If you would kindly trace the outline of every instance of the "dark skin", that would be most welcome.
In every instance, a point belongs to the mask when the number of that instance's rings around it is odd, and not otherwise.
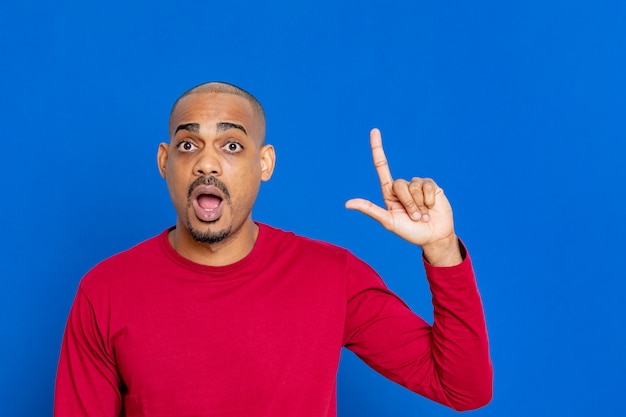
[[[275,164],[274,147],[264,144],[265,125],[263,119],[247,99],[234,94],[210,92],[200,92],[183,97],[177,104],[170,121],[170,144],[163,143],[159,146],[158,161],[160,173],[166,180],[174,206],[178,215],[175,229],[169,235],[170,242],[179,254],[199,264],[216,266],[232,264],[242,259],[252,250],[258,234],[258,226],[253,222],[251,213],[261,182],[270,180]],[[441,188],[430,178],[393,179],[382,145],[380,131],[374,128],[370,134],[370,143],[375,167],[379,177],[385,209],[363,199],[353,199],[346,202],[346,208],[359,211],[378,221],[386,228],[409,242],[421,247],[427,260],[435,266],[452,266],[460,263],[462,258],[455,233],[451,206]],[[198,203],[202,198],[199,191],[188,199],[189,187],[198,177],[216,177],[228,190],[231,198],[226,198],[222,190],[206,186],[205,192],[214,194],[221,202],[215,209],[202,209]],[[228,233],[220,242],[206,243],[193,238],[192,230],[213,235]]]
[[[269,180],[273,171],[275,161],[274,148],[270,145],[264,145],[264,122],[245,98],[233,94],[204,92],[190,95],[181,99],[174,110],[170,122],[170,142],[160,144],[158,154],[158,162],[160,173],[166,180],[174,206],[178,215],[175,229],[169,235],[170,242],[179,254],[199,264],[218,266],[231,264],[243,258],[251,251],[258,234],[258,226],[253,222],[251,213],[261,182]],[[200,177],[215,177],[229,190],[229,199],[220,189],[207,187],[205,192],[221,199],[219,206],[212,210],[206,210],[199,206],[200,194],[188,198],[189,186]],[[219,235],[228,232],[223,240],[213,243],[200,242],[194,239],[190,229],[203,233]]]

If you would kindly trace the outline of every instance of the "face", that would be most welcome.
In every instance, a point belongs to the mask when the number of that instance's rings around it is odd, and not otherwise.
[[[173,111],[169,126],[170,144],[160,144],[158,155],[160,173],[166,180],[170,195],[177,213],[177,232],[188,233],[196,242],[215,243],[235,238],[254,227],[251,213],[261,182],[270,179],[274,164],[274,151],[270,145],[263,145],[264,123],[245,98],[233,94],[217,93],[195,93],[182,98]]]

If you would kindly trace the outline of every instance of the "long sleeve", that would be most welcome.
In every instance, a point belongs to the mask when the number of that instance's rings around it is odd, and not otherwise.
[[[477,407],[488,400],[485,387],[491,384],[484,318],[469,259],[459,266],[448,268],[425,267],[432,287],[436,322],[432,328],[390,292],[375,271],[344,249],[263,227],[252,254],[237,264],[220,267],[198,265],[179,256],[168,243],[167,232],[100,263],[83,278],[69,316],[61,350],[55,392],[55,417],[106,417],[160,415],[304,416],[335,417],[336,374],[342,346],[348,346],[381,373],[417,392],[458,409]]]
[[[70,417],[89,416],[116,417],[120,415],[122,400],[120,389],[120,381],[112,354],[107,347],[107,343],[97,323],[92,305],[80,287],[68,318],[60,355],[55,388],[54,417]]]
[[[350,278],[348,290],[348,307],[344,342],[346,346],[381,374],[419,394],[457,410],[475,409],[489,403],[492,393],[492,372],[484,314],[469,255],[461,264],[451,267],[435,267],[424,261],[427,276],[432,293],[435,323],[431,326],[411,311],[400,299],[387,289],[378,276],[373,278],[366,266],[360,265],[353,268],[354,273],[362,276]]]

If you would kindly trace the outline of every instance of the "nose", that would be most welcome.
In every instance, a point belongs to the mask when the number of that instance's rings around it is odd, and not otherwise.
[[[208,149],[205,149],[199,156],[195,163],[194,168],[194,173],[199,176],[209,176],[213,175],[216,176],[221,174],[221,167],[219,159],[217,155],[216,155]]]

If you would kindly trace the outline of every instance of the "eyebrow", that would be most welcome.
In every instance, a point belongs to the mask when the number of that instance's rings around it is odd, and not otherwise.
[[[231,129],[236,129],[240,130],[247,135],[247,132],[245,128],[241,125],[229,122],[221,122],[217,124],[217,132],[219,133],[224,132]]]
[[[201,126],[197,123],[189,123],[185,124],[181,124],[176,128],[175,133],[176,133],[180,130],[185,130],[189,131],[193,133],[199,133],[200,127]]]
[[[219,133],[224,132],[231,129],[237,129],[243,131],[247,135],[246,129],[241,125],[229,122],[221,122],[217,124],[217,132]],[[185,130],[189,131],[193,133],[199,133],[200,129],[199,123],[188,123],[179,125],[174,132],[176,133],[180,130]]]

